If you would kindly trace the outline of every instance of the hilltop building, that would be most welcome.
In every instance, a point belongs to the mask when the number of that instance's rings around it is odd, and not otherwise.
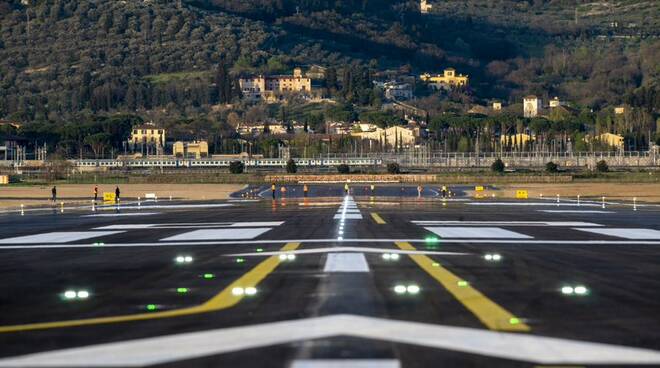
[[[449,89],[457,87],[467,86],[469,82],[469,78],[467,75],[457,74],[455,68],[448,68],[444,70],[442,75],[432,75],[428,73],[422,74],[420,77],[421,80],[429,84],[430,87],[437,90],[442,89]]]
[[[502,110],[502,103],[498,101],[494,101],[493,103],[492,101],[492,107],[491,107],[493,111],[498,111],[498,112]]]
[[[523,116],[527,118],[531,118],[536,117],[541,113],[542,107],[542,100],[534,95],[530,95],[523,98]]]
[[[392,126],[384,129],[374,126],[371,124],[359,124],[361,129],[360,131],[355,131],[351,133],[352,136],[360,138],[364,140],[369,140],[376,141],[385,146],[394,147],[412,147],[417,143],[421,133],[419,127]],[[363,128],[370,130],[362,130]]]
[[[431,10],[433,6],[432,4],[429,4],[427,0],[420,0],[420,10],[422,14],[428,14]]]
[[[312,89],[311,78],[303,76],[301,68],[295,68],[292,75],[283,75],[265,76],[261,75],[253,77],[239,79],[239,83],[241,91],[244,97],[248,99],[257,100],[262,99],[268,101],[276,101],[286,94],[291,93],[310,93]]]
[[[383,84],[384,95],[386,99],[393,100],[407,100],[413,98],[413,92],[411,84],[404,83],[392,82],[388,82]]]

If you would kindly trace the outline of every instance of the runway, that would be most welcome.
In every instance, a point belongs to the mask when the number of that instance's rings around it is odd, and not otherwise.
[[[588,203],[568,201],[474,199],[464,196],[466,187],[451,188],[454,196],[443,200],[439,188],[393,185],[375,187],[355,184],[346,195],[343,185],[311,185],[306,198],[301,186],[288,186],[285,195],[278,189],[273,200],[270,185],[248,187],[225,201],[201,202],[160,201],[91,208],[85,206],[0,214],[0,367],[282,367],[305,368],[334,367],[533,367],[660,366],[660,207]]]

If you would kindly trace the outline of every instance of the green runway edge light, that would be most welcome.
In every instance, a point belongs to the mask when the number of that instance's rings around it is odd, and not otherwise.
[[[237,258],[236,261],[236,263],[243,263],[246,261],[242,258]]]
[[[177,292],[180,293],[186,293],[190,290],[189,289],[184,287],[179,287],[181,288],[177,288]]]
[[[148,304],[146,307],[147,310],[149,311],[153,311],[157,310],[157,306],[154,304]]]
[[[465,287],[469,285],[469,283],[468,282],[464,280],[461,280],[457,282],[458,286],[461,287]]]
[[[257,248],[256,251],[259,252],[263,252],[263,249],[261,248]]]
[[[512,325],[516,325],[521,323],[520,319],[515,317],[513,317],[509,319],[509,323]]]
[[[211,273],[207,273],[203,275],[203,278],[206,279],[212,279],[216,276],[215,275]]]

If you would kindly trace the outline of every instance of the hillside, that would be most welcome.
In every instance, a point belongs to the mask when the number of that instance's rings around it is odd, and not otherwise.
[[[64,121],[81,113],[159,111],[186,116],[207,112],[221,100],[215,82],[218,64],[228,65],[233,75],[256,72],[289,72],[293,66],[314,64],[339,67],[356,62],[371,66],[374,71],[405,66],[413,72],[438,71],[447,66],[453,66],[472,77],[471,99],[496,98],[515,101],[524,94],[559,95],[575,102],[596,108],[620,103],[634,95],[656,94],[659,73],[660,47],[658,39],[645,34],[626,38],[603,37],[597,27],[585,24],[571,29],[560,27],[569,6],[559,7],[562,2],[535,2],[526,9],[516,8],[516,14],[529,15],[524,19],[503,16],[511,1],[496,2],[500,7],[486,6],[487,1],[470,1],[464,9],[456,2],[438,2],[430,16],[420,16],[416,3],[402,0],[321,1],[261,0],[250,2],[235,0],[211,0],[181,1],[181,8],[174,1],[102,1],[40,0],[26,8],[14,0],[0,4],[0,116],[23,121]],[[626,18],[645,15],[652,6],[636,6],[627,0]],[[582,4],[584,17],[597,15],[597,8]],[[651,16],[648,22],[638,24],[652,30],[658,17]],[[650,104],[645,96],[639,104]]]

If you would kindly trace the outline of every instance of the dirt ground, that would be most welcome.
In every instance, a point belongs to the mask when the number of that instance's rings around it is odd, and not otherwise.
[[[176,199],[195,200],[209,200],[226,199],[232,193],[241,189],[245,185],[233,184],[122,184],[120,188],[122,198],[135,198],[140,197],[144,198],[146,193],[155,193],[159,199],[167,199],[171,196]],[[21,203],[27,206],[36,206],[49,204],[52,186],[0,187],[0,208],[20,207]],[[87,184],[57,185],[57,192],[58,202],[62,201],[66,203],[87,203],[93,199],[93,185]],[[99,185],[99,197],[102,201],[103,192],[115,192],[115,185]]]
[[[635,196],[639,202],[652,202],[656,203],[660,202],[660,184],[652,183],[641,184],[627,183],[566,183],[564,184],[534,184],[512,185],[499,185],[495,191],[488,191],[488,195],[493,194],[500,198],[515,198],[516,190],[527,190],[530,198],[539,198],[541,193],[545,197],[554,197],[558,194],[562,197],[571,197],[574,199],[579,195],[583,198],[600,198],[603,196],[610,200],[621,200],[632,201]]]

